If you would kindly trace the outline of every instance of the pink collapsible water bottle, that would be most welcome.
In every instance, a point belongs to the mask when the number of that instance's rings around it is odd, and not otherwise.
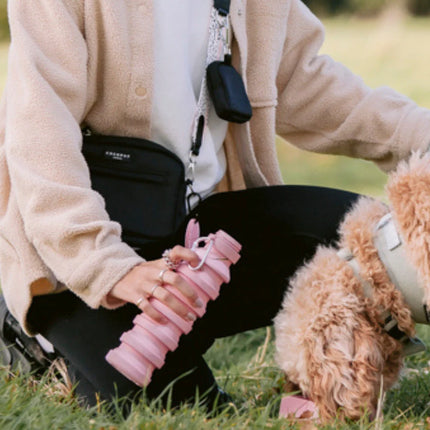
[[[159,300],[154,297],[150,299],[152,306],[165,316],[168,321],[166,325],[158,323],[143,313],[136,316],[134,320],[134,327],[122,335],[120,339],[121,343],[119,347],[110,350],[106,356],[106,360],[121,373],[139,386],[146,386],[150,383],[152,374],[155,369],[164,366],[166,352],[175,350],[178,346],[180,335],[189,333],[192,329],[193,322],[186,321]],[[224,231],[219,230],[214,234],[196,239],[191,243],[190,236],[198,237],[198,225],[193,219],[187,228],[186,246],[194,250],[201,260],[197,267],[192,267],[186,263],[180,264],[176,271],[189,283],[204,304],[201,308],[193,307],[183,295],[176,288],[169,286],[164,287],[179,299],[193,312],[200,317],[204,315],[207,303],[211,300],[215,300],[219,294],[221,285],[230,282],[230,266],[238,261],[240,256],[241,245]]]

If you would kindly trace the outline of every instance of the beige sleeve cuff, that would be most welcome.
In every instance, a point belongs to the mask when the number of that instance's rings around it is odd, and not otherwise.
[[[136,254],[129,246],[121,242],[116,244],[94,252],[86,259],[85,264],[74,271],[66,283],[68,287],[92,308],[97,308],[101,305],[110,308],[119,307],[122,303],[118,301],[107,300],[106,296],[117,282],[123,278],[132,268],[144,261],[144,259]]]

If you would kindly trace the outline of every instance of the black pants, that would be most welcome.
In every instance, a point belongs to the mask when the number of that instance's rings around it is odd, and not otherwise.
[[[197,387],[201,394],[214,384],[213,376],[202,356],[216,339],[248,330],[270,325],[280,307],[288,279],[304,261],[312,256],[317,245],[329,243],[337,238],[337,227],[345,212],[357,198],[356,194],[325,188],[297,186],[280,186],[217,194],[203,201],[197,209],[203,235],[223,229],[243,244],[241,261],[232,268],[230,284],[222,287],[219,298],[209,304],[205,315],[195,322],[193,330],[186,336],[182,335],[178,349],[168,353],[164,367],[154,372],[151,384],[146,388],[149,398],[156,396],[172,381],[189,371],[188,375],[178,380],[173,387],[173,402],[177,403],[194,395]],[[104,309],[92,310],[69,291],[56,295],[37,297],[31,308],[29,317],[30,323],[45,336],[70,363],[79,379],[77,391],[93,404],[96,391],[106,400],[117,394],[121,396],[137,394],[139,388],[119,373],[105,361],[104,356],[112,348],[118,346],[120,334],[131,328],[133,318],[140,311],[132,303],[114,311]],[[164,249],[183,242],[184,225],[175,237],[144,250],[142,255],[148,259],[159,258]]]

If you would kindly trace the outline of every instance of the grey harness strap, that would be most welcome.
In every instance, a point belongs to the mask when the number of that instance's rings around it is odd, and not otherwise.
[[[379,222],[376,227],[373,239],[380,258],[386,269],[390,279],[394,285],[402,294],[407,304],[410,308],[415,322],[429,324],[429,317],[426,306],[423,303],[423,290],[419,284],[417,277],[416,272],[409,262],[406,255],[402,240],[394,224],[391,214],[386,214]],[[393,337],[403,343],[404,347],[403,352],[405,356],[414,354],[427,349],[419,338],[410,338],[404,333],[399,330],[397,322],[388,311],[384,311],[383,317],[385,321],[384,330]],[[364,294],[370,298],[373,294],[372,286],[362,278],[358,262],[350,250],[346,249],[342,249],[338,252],[338,256],[346,261],[362,284]]]
[[[416,271],[409,262],[403,242],[396,228],[391,214],[387,214],[378,223],[374,237],[374,244],[378,251],[379,256],[386,269],[390,279],[397,289],[402,293],[405,300],[411,310],[414,321],[418,323],[425,324],[429,324],[429,317],[426,306],[422,303],[424,294],[423,289],[418,280]]]

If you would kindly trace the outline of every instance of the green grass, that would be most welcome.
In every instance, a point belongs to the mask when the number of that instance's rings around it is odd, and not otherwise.
[[[276,418],[283,376],[275,367],[273,359],[273,342],[269,341],[267,351],[263,347],[268,331],[261,329],[217,341],[207,354],[207,359],[214,371],[219,382],[235,399],[236,405],[217,418],[210,419],[197,407],[185,407],[176,412],[162,410],[154,405],[137,404],[126,421],[118,414],[110,415],[103,406],[92,409],[80,408],[75,398],[46,392],[55,390],[57,385],[46,377],[41,383],[22,376],[10,377],[6,371],[0,372],[0,429],[7,429],[160,429],[282,429],[293,428],[287,422]],[[359,74],[370,86],[389,85],[411,97],[423,106],[430,107],[430,58],[425,51],[430,44],[430,19],[405,19],[395,14],[380,20],[357,20],[352,18],[332,19],[326,21],[327,39],[324,50]],[[382,193],[385,175],[369,162],[305,153],[280,142],[278,146],[282,170],[286,182],[325,185],[378,195]],[[425,429],[430,399],[430,355],[425,353],[408,360],[407,367],[412,369],[387,396],[384,421],[379,428],[390,429]],[[7,46],[0,46],[0,91],[4,84]],[[331,428],[366,429],[376,428],[374,424],[364,422],[344,425],[335,422]],[[426,328],[420,328],[420,335],[429,343],[430,336]]]

